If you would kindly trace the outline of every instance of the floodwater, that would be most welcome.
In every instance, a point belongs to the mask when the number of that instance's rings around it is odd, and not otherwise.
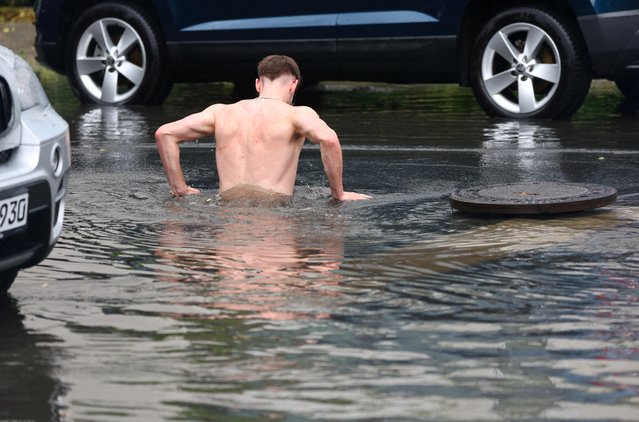
[[[595,84],[587,103],[570,122],[487,120],[466,90],[448,86],[408,86],[328,84],[299,96],[298,103],[313,105],[340,136],[344,148],[346,188],[374,196],[370,202],[331,203],[317,148],[309,145],[302,151],[295,199],[290,205],[268,208],[219,204],[212,138],[183,146],[181,159],[189,182],[204,191],[199,197],[171,199],[152,137],[158,125],[233,97],[228,85],[177,86],[164,106],[115,108],[79,105],[61,82],[45,85],[54,105],[71,125],[73,166],[63,235],[47,261],[21,273],[2,306],[0,420],[139,421],[170,420],[258,421],[639,420],[639,125],[634,108],[625,103],[611,85]],[[618,203],[596,211],[542,218],[480,218],[451,211],[447,196],[456,188],[521,181],[558,181],[606,184],[619,189]]]

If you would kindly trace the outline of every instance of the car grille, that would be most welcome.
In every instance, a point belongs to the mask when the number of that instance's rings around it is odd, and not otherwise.
[[[26,264],[35,264],[38,260],[42,258],[42,254],[48,252],[49,239],[51,230],[51,219],[50,190],[47,182],[41,182],[28,187],[29,195],[29,210],[27,226],[23,227],[12,232],[6,232],[0,242],[0,261],[25,252],[31,251],[35,251],[35,257]]]
[[[10,89],[7,82],[4,78],[0,76],[0,134],[4,132],[8,127],[11,122],[11,118],[13,114],[13,103]]]

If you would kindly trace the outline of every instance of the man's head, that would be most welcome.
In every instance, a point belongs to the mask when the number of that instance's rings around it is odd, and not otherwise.
[[[300,70],[296,62],[290,57],[282,55],[269,55],[260,61],[257,66],[258,78],[266,77],[271,80],[274,80],[283,75],[290,74],[297,80],[301,80]]]
[[[260,96],[270,96],[280,98],[288,103],[292,103],[293,97],[301,79],[300,71],[298,65],[292,58],[282,55],[269,55],[260,61],[257,66],[258,76],[256,80],[256,90]]]

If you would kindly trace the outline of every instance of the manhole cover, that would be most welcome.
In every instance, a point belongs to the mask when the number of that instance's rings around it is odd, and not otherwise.
[[[487,214],[545,214],[583,211],[606,206],[615,202],[617,194],[616,189],[606,186],[591,184],[563,183],[552,182],[535,182],[531,183],[522,183],[506,184],[478,187],[455,191],[450,197],[451,206],[456,209],[465,212]]]

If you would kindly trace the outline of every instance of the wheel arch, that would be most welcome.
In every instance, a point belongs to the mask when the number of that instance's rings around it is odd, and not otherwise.
[[[457,36],[457,59],[461,86],[470,86],[470,68],[473,42],[485,24],[494,16],[504,10],[519,7],[532,7],[547,11],[563,18],[567,24],[571,25],[580,39],[578,40],[586,49],[586,43],[580,30],[574,7],[575,0],[561,0],[557,1],[549,0],[527,1],[492,0],[488,1],[480,0],[470,0],[468,6],[463,15]]]

